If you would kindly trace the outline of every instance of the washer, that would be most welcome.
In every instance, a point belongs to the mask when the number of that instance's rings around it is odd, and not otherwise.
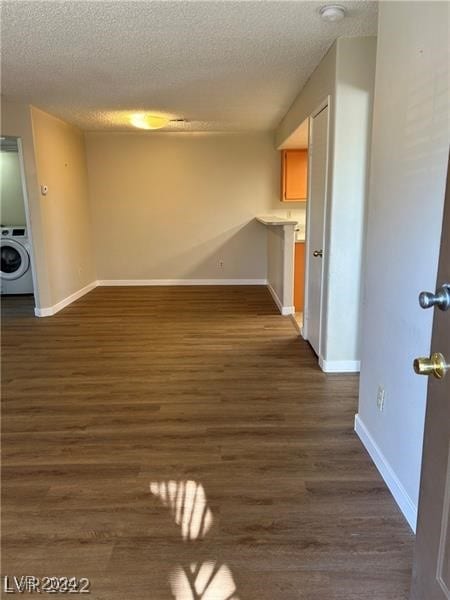
[[[33,293],[33,286],[30,255],[30,246],[25,226],[2,226],[0,229],[0,249],[1,255],[0,288],[1,294],[29,294]]]

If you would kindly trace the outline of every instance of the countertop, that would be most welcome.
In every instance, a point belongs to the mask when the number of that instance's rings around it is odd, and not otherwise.
[[[263,216],[257,216],[256,219],[261,223],[265,225],[279,226],[288,225],[297,225],[299,221],[270,215],[265,215]]]
[[[257,216],[256,219],[259,222],[265,225],[273,226],[294,225],[299,226],[299,230],[295,229],[295,242],[301,243],[305,242],[305,225],[299,225],[299,222],[296,220],[276,216],[272,215],[264,215],[262,216]]]

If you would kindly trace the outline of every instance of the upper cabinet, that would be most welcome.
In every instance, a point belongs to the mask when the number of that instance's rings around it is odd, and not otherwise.
[[[281,171],[282,175],[282,201],[303,201],[307,200],[308,190],[308,149],[300,150],[282,150],[282,167]]]

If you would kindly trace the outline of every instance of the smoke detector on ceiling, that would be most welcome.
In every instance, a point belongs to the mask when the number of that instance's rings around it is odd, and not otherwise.
[[[346,15],[346,11],[344,7],[339,5],[328,5],[321,7],[319,13],[324,21],[333,22],[339,21],[343,19]]]

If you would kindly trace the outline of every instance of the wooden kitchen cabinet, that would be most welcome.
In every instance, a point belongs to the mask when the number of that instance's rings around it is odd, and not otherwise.
[[[305,242],[296,242],[295,245],[294,268],[294,304],[296,313],[303,312],[304,306],[304,290],[305,268]]]
[[[282,167],[281,171],[282,175],[282,201],[298,201],[307,200],[308,188],[308,149],[300,150],[282,150]]]

